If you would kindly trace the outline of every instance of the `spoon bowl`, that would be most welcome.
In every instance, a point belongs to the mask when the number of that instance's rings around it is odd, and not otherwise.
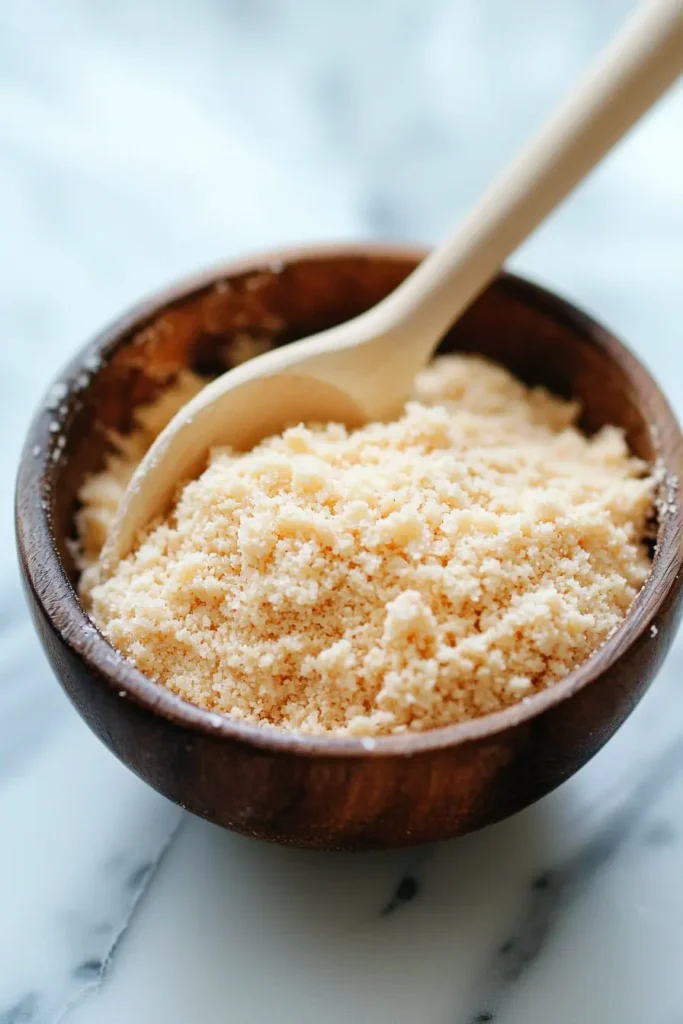
[[[132,427],[132,409],[151,400],[185,366],[214,377],[231,366],[246,337],[261,347],[285,345],[361,314],[398,286],[425,254],[417,250],[367,245],[263,254],[186,282],[136,308],[91,342],[70,363],[41,404],[27,437],[17,483],[17,534],[22,573],[34,621],[54,672],[87,724],[120,759],[158,791],[194,813],[233,830],[276,842],[321,849],[377,849],[443,839],[489,824],[525,807],[563,782],[594,755],[630,713],[651,682],[671,642],[680,616],[683,575],[683,518],[675,496],[676,477],[683,477],[683,438],[667,402],[646,370],[615,337],[569,303],[522,279],[504,273],[495,280],[443,339],[441,351],[473,351],[502,363],[524,381],[582,401],[582,427],[590,433],[607,422],[623,428],[634,453],[661,467],[657,539],[651,574],[622,625],[599,651],[561,682],[504,711],[450,727],[371,740],[316,737],[248,725],[189,704],[146,677],[114,650],[89,620],[76,596],[77,573],[71,552],[78,490],[86,476],[102,467],[112,430],[125,433]]]

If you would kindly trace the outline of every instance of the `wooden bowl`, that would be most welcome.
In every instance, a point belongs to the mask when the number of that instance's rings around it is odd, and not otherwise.
[[[675,477],[683,475],[683,440],[669,406],[649,374],[617,339],[567,302],[517,277],[502,274],[445,338],[442,349],[480,352],[504,364],[522,379],[583,401],[582,427],[591,432],[606,422],[622,426],[635,453],[662,466],[659,524],[652,573],[622,626],[589,661],[551,688],[501,712],[452,727],[375,741],[313,737],[242,724],[190,705],[148,679],[110,647],[85,614],[73,589],[77,575],[70,551],[77,491],[85,475],[102,467],[107,429],[130,430],[132,406],[150,400],[181,365],[213,373],[223,370],[245,333],[279,345],[344,320],[375,304],[413,268],[421,251],[365,245],[278,253],[231,264],[171,289],[134,309],[86,346],[67,367],[38,411],[27,439],[17,479],[17,526],[20,560],[31,609],[43,646],[59,680],[88,725],[123,762],[166,797],[217,824],[266,840],[320,849],[385,848],[452,837],[510,815],[552,790],[590,759],[632,711],[653,678],[673,638],[681,607],[682,517],[675,500]]]

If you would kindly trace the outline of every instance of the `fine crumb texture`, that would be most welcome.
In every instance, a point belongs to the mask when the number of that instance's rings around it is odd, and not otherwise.
[[[83,586],[92,617],[112,643],[146,673],[189,701],[246,721],[314,733],[371,736],[443,726],[496,711],[554,683],[587,658],[622,621],[650,569],[645,538],[654,487],[643,463],[630,455],[622,433],[608,426],[589,439],[575,427],[578,406],[521,384],[502,368],[471,355],[438,358],[416,381],[415,396],[399,420],[350,432],[338,425],[292,428],[239,457],[224,448],[212,451],[205,473],[182,489],[176,506],[105,583]],[[111,493],[102,475],[89,486],[112,496],[108,516],[121,493],[122,465],[112,466]],[[107,524],[100,497],[97,538],[85,529],[83,544],[91,557]],[[79,527],[91,523],[87,485]]]
[[[82,573],[80,587],[82,593],[87,593],[97,578],[97,561],[126,488],[137,466],[155,439],[177,412],[199,392],[206,383],[204,379],[189,370],[183,370],[175,379],[172,385],[166,388],[154,402],[135,409],[133,432],[124,436],[113,432],[110,437],[112,449],[107,456],[103,471],[88,477],[78,493],[80,508],[75,519],[78,542],[74,547],[75,562]]]

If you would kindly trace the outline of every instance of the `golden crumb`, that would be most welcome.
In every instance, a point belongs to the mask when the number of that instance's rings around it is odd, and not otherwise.
[[[643,463],[630,455],[621,431],[608,427],[589,439],[576,428],[577,406],[521,384],[503,369],[471,355],[440,358],[417,378],[414,397],[399,420],[350,432],[338,425],[292,428],[243,455],[214,449],[205,473],[182,489],[176,506],[107,582],[92,586],[92,575],[82,583],[92,616],[109,640],[145,673],[189,701],[246,721],[315,733],[368,736],[443,726],[499,710],[561,679],[600,646],[623,619],[650,569],[643,540],[652,504],[652,482]],[[143,454],[139,438],[83,490],[79,528],[87,556],[94,557],[133,464]]]
[[[87,478],[78,495],[80,506],[76,519],[77,544],[74,550],[77,566],[81,570],[80,591],[86,595],[97,578],[97,561],[126,488],[137,466],[157,436],[184,405],[202,389],[206,382],[199,376],[186,370],[178,374],[172,385],[166,388],[153,403],[136,408],[134,416],[135,428],[129,435],[111,434],[110,439],[112,450],[106,457],[104,470]]]

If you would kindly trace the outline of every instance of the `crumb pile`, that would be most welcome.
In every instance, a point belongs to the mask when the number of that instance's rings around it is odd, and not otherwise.
[[[315,733],[369,736],[442,726],[498,710],[559,680],[598,648],[623,619],[650,569],[644,539],[652,504],[652,482],[643,463],[630,455],[621,431],[608,427],[589,439],[576,428],[577,406],[521,384],[502,368],[468,355],[437,359],[416,381],[415,397],[398,421],[349,432],[341,426],[295,427],[238,456],[225,449],[214,450],[202,477],[185,485],[168,517],[155,525],[112,578],[98,585],[86,574],[83,587],[93,617],[110,641],[144,672],[191,702],[247,721]],[[80,523],[85,551],[93,558],[131,465],[118,465],[86,484]],[[101,493],[109,494],[111,507],[104,516]]]
[[[105,471],[88,477],[79,492],[80,508],[76,518],[77,543],[74,554],[82,572],[80,587],[82,595],[87,593],[97,577],[97,561],[127,486],[137,466],[155,439],[177,412],[199,392],[206,383],[200,376],[186,370],[178,375],[172,384],[163,391],[153,403],[136,408],[134,415],[135,429],[128,435],[113,434],[110,438],[113,448],[106,461]]]

